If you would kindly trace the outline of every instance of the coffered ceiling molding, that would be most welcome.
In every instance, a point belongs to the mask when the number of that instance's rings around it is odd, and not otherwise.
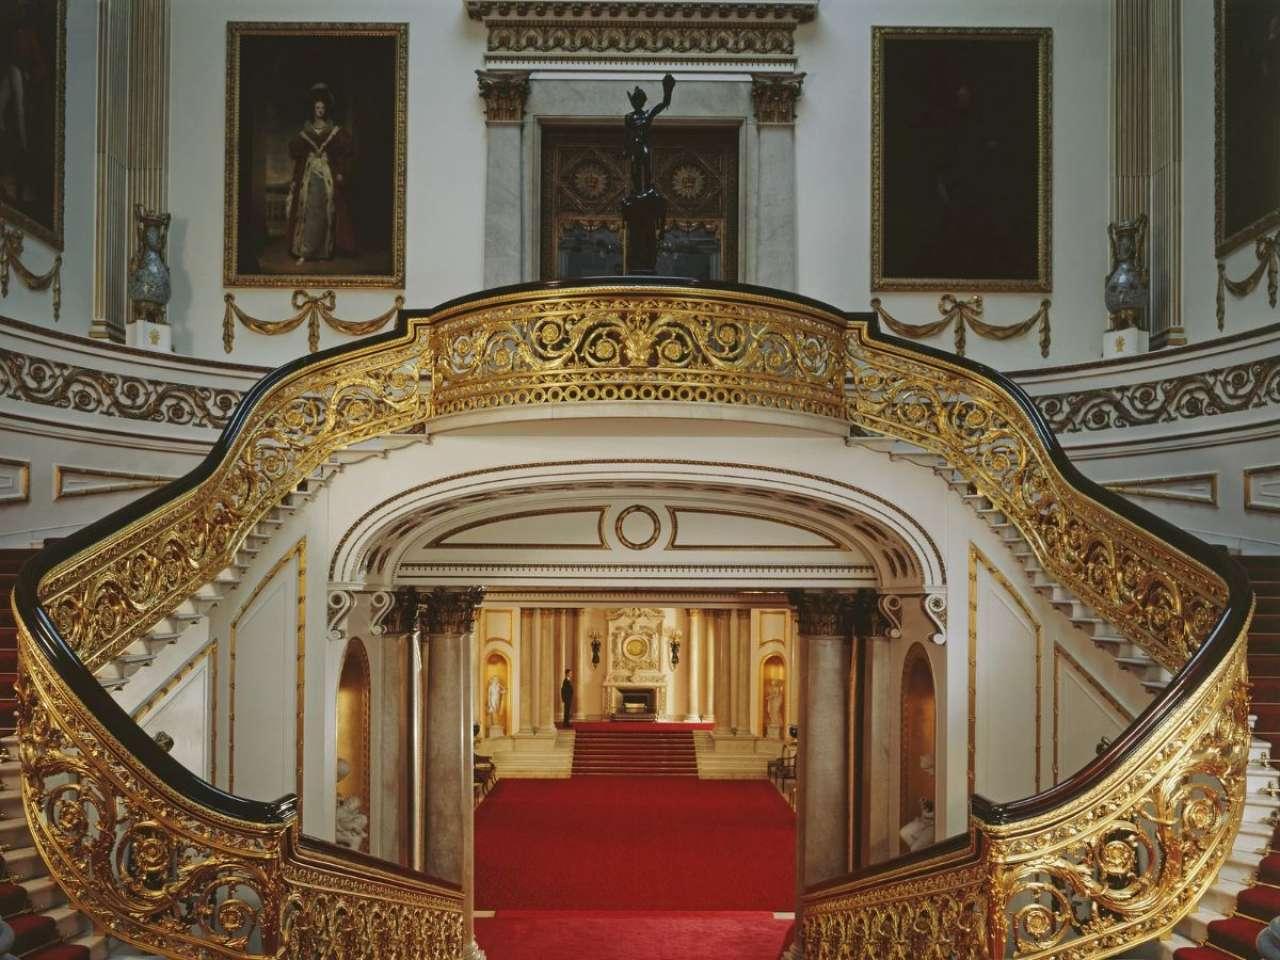
[[[772,2],[735,2],[731,0],[652,0],[648,2],[515,2],[511,0],[464,0],[468,16],[484,23],[488,34],[485,64],[488,68],[577,70],[698,71],[794,71],[797,63],[794,34],[796,25],[814,20],[818,9],[817,0],[776,0]]]

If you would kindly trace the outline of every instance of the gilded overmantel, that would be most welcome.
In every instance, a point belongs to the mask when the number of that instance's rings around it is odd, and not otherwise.
[[[810,0],[775,0],[771,2],[731,2],[727,0],[632,2],[511,2],[507,0],[465,0],[467,14],[487,27],[486,66],[491,68],[538,67],[597,69],[602,66],[638,69],[649,72],[673,69],[700,71],[725,69],[792,72],[796,65],[794,32],[797,25],[814,20],[819,4]]]

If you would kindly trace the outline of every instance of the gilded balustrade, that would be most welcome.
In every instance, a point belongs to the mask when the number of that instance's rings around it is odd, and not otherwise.
[[[1088,957],[1111,955],[1172,925],[1208,887],[1241,816],[1248,742],[1240,597],[1218,571],[1135,522],[1067,475],[1021,402],[975,366],[879,339],[866,326],[811,302],[741,290],[613,283],[525,290],[475,298],[406,320],[403,332],[323,354],[278,372],[251,394],[208,461],[195,474],[97,526],[101,533],[48,570],[17,603],[22,667],[19,708],[24,803],[39,850],[73,900],[115,935],[174,957],[319,956],[333,946],[345,957],[457,957],[462,947],[461,893],[419,878],[391,874],[350,852],[307,846],[289,802],[276,818],[228,816],[214,801],[174,790],[162,756],[143,763],[130,720],[93,685],[89,669],[106,662],[226,566],[255,522],[337,448],[443,416],[577,402],[716,403],[834,418],[935,451],[957,467],[1019,527],[1048,570],[1170,669],[1200,670],[1193,686],[1164,693],[1088,780],[997,816],[980,802],[963,854],[809,892],[802,934],[811,958]]]

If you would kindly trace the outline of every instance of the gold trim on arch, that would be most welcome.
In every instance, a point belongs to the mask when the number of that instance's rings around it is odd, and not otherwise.
[[[229,681],[228,792],[234,793],[235,779],[234,761],[236,734],[236,667],[237,631],[240,621],[266,588],[292,560],[297,560],[295,651],[296,790],[300,812],[302,803],[304,762],[305,705],[306,577],[306,558],[307,536],[302,536],[286,553],[281,556],[257,584],[231,620],[229,628]]]
[[[1042,681],[1043,677],[1043,627],[1011,582],[974,543],[970,543],[968,563],[969,567],[968,677],[968,785],[970,794],[975,793],[976,785],[978,598],[979,568],[985,569],[988,574],[1011,598],[1033,628],[1035,636],[1035,675],[1034,679],[1035,699],[1035,792],[1040,792],[1042,785],[1042,723],[1043,701]]]

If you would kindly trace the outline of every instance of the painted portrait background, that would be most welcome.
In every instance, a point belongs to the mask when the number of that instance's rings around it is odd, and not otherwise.
[[[63,206],[66,0],[10,0],[0,4],[0,216],[61,251],[63,247]]]
[[[1050,290],[1050,241],[1051,154],[1050,137],[1050,30],[1036,29],[876,28],[873,40],[873,289]]]
[[[228,39],[228,165],[225,282],[230,285],[304,285],[404,287],[404,233],[405,51],[408,29],[402,25],[229,24]],[[309,243],[301,264],[290,229],[309,212],[320,215],[328,205],[333,222],[333,243]],[[311,125],[317,99],[325,100],[327,120],[337,129],[318,134]],[[310,146],[302,138],[304,129],[312,144],[323,148],[324,163],[306,168]]]
[[[1219,257],[1252,240],[1280,222],[1280,4],[1273,0],[1217,0],[1215,23],[1216,43],[1216,246]]]

